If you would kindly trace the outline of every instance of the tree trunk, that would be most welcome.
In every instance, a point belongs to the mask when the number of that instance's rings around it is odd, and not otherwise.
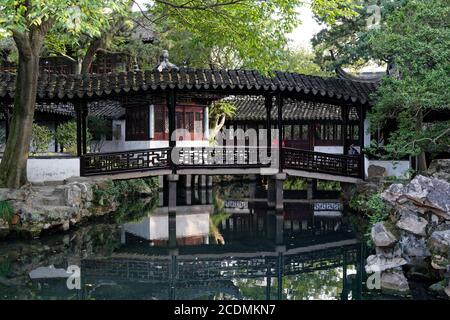
[[[103,44],[103,40],[98,38],[92,41],[82,61],[81,66],[81,74],[85,74],[89,73],[92,64],[96,55],[97,51],[101,48]]]
[[[19,61],[16,76],[16,85],[15,90],[14,105],[9,135],[4,152],[3,158],[0,164],[0,186],[11,188],[18,188],[28,183],[27,174],[27,164],[29,153],[36,100],[37,87],[39,74],[39,60],[45,32],[41,30],[35,29],[26,34],[14,33],[14,37],[19,53]],[[47,24],[44,29],[47,30]]]

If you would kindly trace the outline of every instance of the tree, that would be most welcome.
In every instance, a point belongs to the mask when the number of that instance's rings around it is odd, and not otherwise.
[[[222,100],[215,102],[211,105],[210,116],[212,127],[209,136],[210,141],[214,141],[214,140],[225,124],[226,119],[231,117],[235,115],[236,108],[234,104],[227,101]]]
[[[153,21],[157,21],[159,25],[157,30],[158,36],[164,47],[172,52],[173,62],[182,66],[216,68],[241,68],[256,69],[262,72],[280,69],[284,64],[286,57],[287,35],[300,23],[296,8],[304,3],[299,0],[269,0],[265,1],[253,0],[219,0],[215,1],[195,0],[190,1],[178,0],[155,0],[148,8],[149,16]],[[355,4],[350,0],[314,0],[311,7],[315,13],[331,24],[335,21],[335,16],[353,16]]]
[[[14,106],[9,137],[5,149],[2,161],[0,165],[0,186],[15,188],[27,183],[27,173],[26,168],[29,152],[35,108],[37,87],[39,72],[39,61],[44,42],[51,28],[57,28],[73,35],[84,33],[94,35],[99,35],[100,30],[109,21],[105,17],[109,11],[114,12],[119,12],[123,10],[124,1],[99,0],[4,0],[0,6],[0,35],[5,36],[12,36],[18,51],[18,64],[14,102]]]
[[[290,72],[316,76],[329,77],[333,75],[333,73],[329,71],[323,69],[321,66],[314,62],[314,53],[308,51],[304,49],[288,50],[284,68],[284,69]]]
[[[319,23],[327,26],[314,36],[312,42],[316,56],[316,63],[327,70],[333,71],[338,67],[349,67],[354,69],[358,69],[367,65],[376,63],[382,65],[388,62],[384,56],[376,57],[369,42],[370,35],[383,25],[379,24],[399,8],[405,4],[405,0],[361,0],[359,6],[355,8],[357,14],[352,16],[344,15],[339,15],[335,17],[335,23],[330,25],[319,15],[314,16]],[[333,51],[334,57],[329,53]],[[380,16],[382,20],[379,21]]]
[[[388,118],[397,118],[398,128],[391,136],[385,149],[388,155],[398,158],[407,155],[419,155],[419,171],[426,170],[425,152],[449,151],[450,141],[450,121],[437,121],[425,123],[426,116],[435,112],[450,111],[450,39],[449,25],[450,17],[450,8],[448,0],[432,0],[428,1],[410,0],[386,19],[383,25],[370,36],[368,43],[372,48],[374,56],[379,58],[384,57],[394,65],[396,75],[384,78],[376,94],[376,104],[370,116],[373,131],[383,126]]]

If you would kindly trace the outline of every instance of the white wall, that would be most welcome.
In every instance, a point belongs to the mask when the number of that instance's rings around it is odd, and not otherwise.
[[[319,152],[333,154],[343,154],[343,146],[314,146],[314,150],[315,152]]]
[[[374,165],[382,167],[384,167],[387,171],[388,176],[391,176],[401,178],[407,178],[407,174],[409,169],[411,168],[409,160],[396,161],[378,160],[370,160],[368,165]]]
[[[142,149],[163,148],[169,147],[169,142],[166,140],[155,140],[133,141],[125,141],[125,120],[114,120],[112,126],[113,124],[113,132],[115,132],[116,126],[120,126],[120,135],[116,138],[114,133],[113,136],[113,140],[109,141],[105,141],[102,147],[100,152],[114,152],[119,151],[138,150]],[[183,141],[177,141],[177,146],[184,147],[193,147],[208,146],[209,142],[206,140],[196,140],[194,141],[187,140]]]
[[[80,162],[79,158],[68,157],[66,158],[32,158],[28,159],[27,168],[27,174],[29,182],[61,181],[71,177],[80,177]]]

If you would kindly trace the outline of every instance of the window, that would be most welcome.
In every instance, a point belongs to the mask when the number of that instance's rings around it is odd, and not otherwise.
[[[342,131],[341,133],[342,128],[341,125],[337,124],[316,124],[315,129],[315,137],[316,141],[320,141],[330,143],[339,143],[342,139]]]
[[[176,129],[185,129],[189,131],[191,137],[184,137],[192,140],[195,139],[202,139],[203,135],[203,115],[204,109],[202,106],[182,105],[178,105],[176,108],[176,114],[175,118],[176,124]],[[166,105],[155,105],[155,140],[169,140],[169,126],[168,111]]]
[[[149,140],[149,112],[148,107],[135,107],[131,108],[126,108],[126,139],[131,141],[136,140]]]

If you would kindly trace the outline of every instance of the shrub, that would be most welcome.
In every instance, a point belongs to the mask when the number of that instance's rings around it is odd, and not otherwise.
[[[297,191],[302,190],[306,190],[307,188],[307,182],[305,179],[293,177],[290,177],[284,181],[283,185],[283,189],[286,190],[295,190]]]
[[[350,208],[363,213],[367,221],[367,225],[365,235],[366,240],[369,247],[373,246],[370,236],[370,233],[373,225],[379,222],[384,221],[388,219],[391,212],[391,208],[387,205],[381,197],[380,193],[366,194],[362,193],[357,195],[352,198],[349,204]]]
[[[77,152],[77,129],[75,121],[70,121],[63,124],[59,125],[56,131],[55,135],[56,139],[61,146],[64,152],[67,152],[75,156]],[[92,138],[92,136],[88,129],[87,136],[87,145],[89,145]]]
[[[42,153],[47,152],[51,142],[52,142],[53,137],[54,137],[52,132],[45,126],[41,126],[35,123],[33,123],[32,128],[32,140],[31,142],[32,152],[37,153]]]

